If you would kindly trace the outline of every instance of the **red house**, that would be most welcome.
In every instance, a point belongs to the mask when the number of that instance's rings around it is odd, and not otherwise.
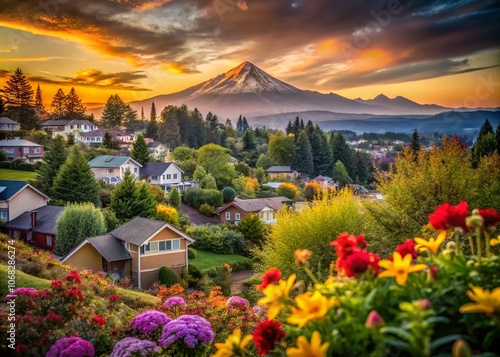
[[[11,237],[22,240],[27,243],[37,247],[49,250],[53,250],[55,245],[56,235],[56,221],[58,216],[64,209],[64,207],[58,206],[46,205],[30,211],[27,211],[0,227],[1,231]]]
[[[24,139],[15,138],[15,139],[0,140],[0,150],[4,152],[8,158],[14,159],[17,158],[23,158],[30,162],[41,160],[43,156],[43,146]]]

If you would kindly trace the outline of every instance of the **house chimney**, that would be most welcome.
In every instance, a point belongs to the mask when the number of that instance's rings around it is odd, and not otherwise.
[[[31,215],[30,213],[31,219],[31,226],[34,227],[36,226],[37,222],[37,211],[31,211]]]

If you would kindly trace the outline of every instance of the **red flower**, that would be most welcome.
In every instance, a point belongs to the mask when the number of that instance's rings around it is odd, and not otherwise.
[[[51,283],[51,287],[54,289],[62,289],[63,287],[63,281],[59,280],[52,280]]]
[[[260,356],[264,356],[271,350],[275,347],[275,343],[279,342],[283,337],[285,335],[285,331],[281,329],[281,323],[277,321],[269,320],[267,318],[264,320],[259,322],[257,327],[253,335],[254,344],[258,349],[258,353]]]
[[[52,311],[48,313],[45,318],[46,321],[51,322],[57,323],[65,321],[63,320],[65,319],[61,316]]]
[[[416,259],[418,255],[416,251],[415,250],[415,244],[413,240],[409,238],[405,240],[405,242],[397,246],[396,251],[396,252],[400,253],[401,256],[404,257],[408,254],[412,255],[412,259]],[[392,260],[392,257],[389,259]]]
[[[81,284],[81,279],[77,271],[75,270],[71,270],[71,273],[67,275],[66,276],[66,280],[72,282],[73,280],[79,284]]]
[[[258,288],[256,289],[262,290],[270,284],[277,282],[281,279],[281,273],[279,269],[275,268],[270,268],[269,270],[264,273],[261,277],[262,283],[256,287]]]
[[[461,228],[465,231],[469,230],[468,229],[465,220],[469,214],[468,211],[468,206],[466,202],[462,201],[458,205],[454,206],[446,202],[436,208],[434,213],[429,215],[429,221],[432,227],[437,230],[447,230],[451,228]]]
[[[75,286],[68,290],[62,293],[63,296],[72,296],[82,301],[83,299],[83,295],[81,291],[78,287]]]
[[[24,355],[27,350],[27,345],[23,344],[17,344],[16,347],[16,355]]]
[[[119,299],[117,295],[115,294],[111,294],[109,297],[110,302],[118,302]]]
[[[364,248],[367,246],[367,242],[364,239],[364,235],[355,236],[351,234],[347,233],[343,233],[338,236],[335,240],[330,242],[330,246],[335,247],[337,254],[339,258],[344,258],[348,255],[352,253],[360,248]]]
[[[379,257],[375,254],[369,253],[363,250],[359,250],[354,252],[343,259],[340,259],[342,267],[347,277],[354,277],[358,275],[367,271],[370,267],[373,268],[377,275],[379,270],[378,265]]]
[[[105,319],[97,315],[92,317],[92,322],[93,322],[99,325],[100,326],[104,326],[105,322]]]
[[[483,219],[483,227],[496,227],[500,222],[500,213],[499,213],[493,209],[489,208],[485,208],[487,209],[478,209],[479,214]]]

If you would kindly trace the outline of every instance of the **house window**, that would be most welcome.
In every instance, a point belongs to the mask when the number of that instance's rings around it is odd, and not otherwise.
[[[134,169],[134,173],[137,173],[138,172],[138,168],[135,167]]]
[[[40,154],[41,150],[39,147],[35,147],[37,148],[34,148],[34,153],[38,154],[39,152]]]
[[[228,210],[228,212],[226,212],[225,216],[226,220],[230,220],[231,218],[231,214]]]
[[[171,178],[171,174],[167,174],[166,177],[167,175],[167,180],[170,180]]]
[[[159,180],[158,179],[158,176],[152,176],[152,180],[155,181]]]
[[[70,125],[70,129],[74,129],[74,126],[72,125]]]
[[[177,179],[177,174],[173,174],[173,178],[176,179]]]
[[[165,180],[165,175],[162,175],[163,180]]]
[[[240,213],[235,213],[235,219],[236,221],[240,221]]]
[[[107,171],[109,172],[107,173],[113,174],[114,173],[114,169],[110,168],[109,167]]]
[[[0,210],[0,221],[5,222],[9,221],[8,220],[8,210],[4,209],[5,210]]]
[[[25,147],[24,149],[24,153],[29,153],[30,150],[29,147]]]
[[[180,250],[180,239],[174,239],[170,240],[158,241],[151,242],[144,246],[141,246],[140,250],[141,254],[141,255],[151,253],[153,253],[171,251],[175,251]]]
[[[84,129],[87,129],[87,125],[86,126],[85,124]]]
[[[46,245],[48,246],[52,246],[52,244],[53,240],[51,235],[46,235]]]
[[[130,249],[130,243],[128,242],[124,242],[124,246],[127,251],[131,250]]]
[[[7,153],[14,153],[14,149],[12,148],[7,148],[3,150]]]

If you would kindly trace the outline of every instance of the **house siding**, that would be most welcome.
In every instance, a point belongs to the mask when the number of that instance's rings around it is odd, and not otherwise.
[[[65,260],[65,264],[66,264],[83,269],[89,269],[95,272],[102,271],[102,257],[97,250],[88,243],[83,246],[71,256]]]
[[[245,212],[233,206],[230,206],[224,210],[219,213],[220,222],[222,223],[229,222],[234,222],[235,220],[235,215],[236,213],[240,213],[240,220],[241,220],[247,216],[251,212]],[[226,212],[230,212],[230,220],[226,219]]]
[[[7,205],[9,209],[9,220],[12,220],[20,215],[25,212],[34,209],[34,207],[38,208],[47,204],[47,199],[29,187],[26,187],[8,202],[7,201]],[[8,208],[6,207],[0,207],[3,208]]]

